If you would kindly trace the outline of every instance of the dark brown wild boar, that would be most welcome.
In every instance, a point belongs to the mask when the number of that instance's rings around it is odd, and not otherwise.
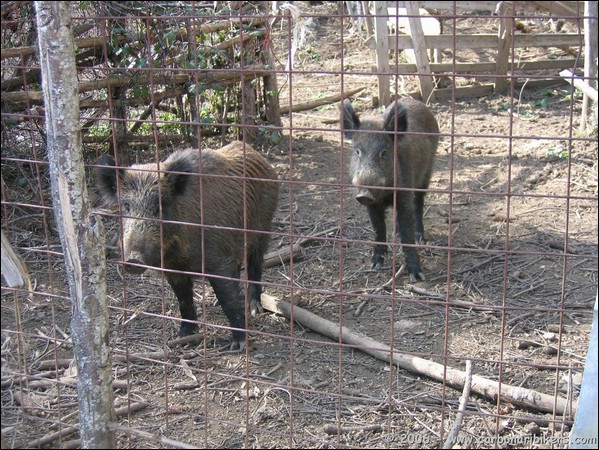
[[[387,208],[395,205],[396,232],[403,244],[415,244],[416,239],[424,241],[423,213],[425,192],[419,191],[399,190],[394,188],[407,188],[428,189],[439,139],[439,129],[436,119],[429,109],[421,102],[408,97],[397,100],[388,107],[381,117],[362,120],[357,116],[349,100],[344,100],[341,106],[341,116],[345,137],[351,141],[350,173],[353,183],[358,189],[356,199],[367,207],[370,219],[375,232],[375,240],[384,244],[377,244],[374,249],[372,259],[373,268],[382,267],[384,260],[384,256],[387,251],[385,213]],[[412,281],[425,280],[416,248],[412,246],[404,246],[407,270]]]
[[[241,267],[244,263],[250,284],[248,309],[253,316],[260,307],[261,284],[263,255],[268,246],[271,224],[277,205],[279,188],[275,172],[266,160],[248,145],[238,141],[217,150],[191,149],[175,152],[159,165],[152,163],[116,169],[113,158],[105,155],[100,158],[99,165],[110,166],[97,168],[97,184],[105,202],[113,206],[121,205],[123,230],[123,259],[128,273],[140,274],[150,267],[167,269],[165,276],[177,297],[183,321],[180,328],[181,337],[198,332],[196,307],[193,302],[193,275],[171,271],[192,272],[206,274],[218,300],[232,327],[245,329],[245,298],[240,280]],[[232,349],[245,349],[245,332],[233,329]]]

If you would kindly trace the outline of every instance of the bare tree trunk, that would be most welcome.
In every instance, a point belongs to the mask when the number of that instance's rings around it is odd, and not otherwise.
[[[106,263],[104,253],[104,234],[102,224],[94,215],[87,195],[79,121],[79,98],[70,10],[70,2],[35,1],[40,61],[42,74],[48,144],[48,155],[54,211],[63,249],[72,303],[73,318],[71,322],[74,354],[78,370],[78,396],[80,420],[80,435],[83,448],[114,448],[114,432],[108,430],[108,423],[114,420],[110,354],[108,344],[108,312],[106,300]]]

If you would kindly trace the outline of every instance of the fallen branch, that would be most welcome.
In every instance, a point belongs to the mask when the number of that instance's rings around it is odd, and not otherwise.
[[[448,384],[458,389],[462,388],[466,381],[466,373],[419,357],[401,353],[365,335],[322,318],[304,309],[266,294],[262,294],[262,306],[269,311],[281,314],[290,321],[292,319],[303,326],[330,338],[336,341],[341,341],[383,361],[392,362],[398,367]],[[502,400],[510,403],[545,412],[554,413],[560,415],[574,415],[576,410],[576,403],[573,404],[571,410],[566,399],[515,386],[504,384],[478,376],[472,376],[472,391],[493,401],[499,396]]]
[[[579,78],[574,76],[571,71],[567,70],[560,71],[560,76],[575,87],[580,90],[595,102],[598,102],[598,93],[596,89],[595,89],[586,82]]]
[[[157,74],[153,77],[154,85],[167,85],[171,89],[175,88],[172,86],[182,85],[190,81],[196,81],[200,84],[216,84],[224,86],[232,85],[241,81],[248,81],[253,79],[270,75],[272,73],[266,70],[262,67],[256,66],[247,66],[242,69],[238,68],[220,72],[205,70],[198,71],[191,75],[187,73],[163,74]],[[78,88],[79,93],[131,85],[133,77],[129,76],[111,76],[104,79],[84,82],[79,83]],[[29,105],[43,103],[43,91],[25,91],[7,92],[3,93],[3,101],[7,103],[26,103]],[[145,83],[149,84],[149,80],[142,75],[134,79],[140,83]]]
[[[276,266],[290,261],[292,256],[295,258],[302,252],[301,248],[309,242],[320,236],[325,236],[338,230],[339,226],[336,226],[320,232],[301,238],[293,245],[291,250],[288,246],[280,250],[268,253],[264,256],[263,267],[266,268]]]
[[[307,102],[292,105],[291,108],[288,106],[280,106],[280,114],[286,114],[290,112],[298,112],[312,109],[321,106],[338,102],[342,100],[343,98],[351,96],[365,89],[365,87],[361,87],[349,91],[342,94],[337,94],[325,97]]]
[[[79,431],[79,425],[65,428],[57,432],[47,435],[28,443],[26,448],[41,448],[41,446],[52,442],[58,439],[69,435]],[[119,417],[125,414],[132,413],[138,411],[147,407],[149,405],[142,403],[132,403],[130,405],[116,409],[115,412],[115,416]]]
[[[21,257],[16,253],[8,239],[5,235],[4,230],[1,230],[1,262],[2,274],[9,287],[18,287],[27,284],[29,291],[32,293],[33,289],[27,266]]]
[[[203,447],[193,446],[184,442],[183,442],[157,435],[144,431],[128,427],[113,423],[108,426],[112,430],[126,433],[133,436],[137,436],[147,440],[160,443],[170,447],[186,449],[198,449]]]

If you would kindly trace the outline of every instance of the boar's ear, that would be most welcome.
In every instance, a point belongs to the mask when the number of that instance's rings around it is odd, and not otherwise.
[[[397,102],[394,102],[389,106],[383,114],[384,126],[384,130],[392,133],[396,131],[401,132],[405,132],[407,129],[407,111],[405,107]],[[398,135],[398,138],[402,139],[402,135]],[[396,119],[397,121],[397,127],[396,124]]]
[[[193,180],[193,177],[188,175],[189,174],[197,173],[197,170],[194,166],[194,164],[189,158],[181,158],[175,159],[164,166],[163,170],[166,172],[163,179],[163,183],[164,187],[170,195],[182,195]]]
[[[117,174],[121,179],[124,173],[124,169],[118,169],[114,168],[115,164],[115,160],[109,155],[101,155],[98,161],[98,165],[105,166],[112,166],[110,167],[100,167],[96,168],[96,184],[103,198],[110,203],[114,203],[117,202]]]
[[[344,135],[345,139],[352,139],[352,134],[351,130],[356,130],[360,128],[360,121],[354,110],[352,105],[349,99],[344,99],[340,107],[341,111],[341,122],[343,123]]]

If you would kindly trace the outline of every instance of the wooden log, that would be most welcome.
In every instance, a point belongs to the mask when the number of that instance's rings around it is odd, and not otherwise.
[[[280,107],[280,114],[286,114],[290,112],[290,111],[295,112],[303,111],[312,109],[321,106],[341,101],[344,98],[346,98],[356,94],[362,91],[366,87],[359,87],[346,92],[342,94],[336,94],[307,102],[293,105],[291,107],[285,106]]]
[[[574,76],[570,70],[564,70],[560,72],[560,76],[566,81],[571,84],[575,87],[580,90],[595,102],[599,101],[598,100],[598,94],[597,90],[592,87],[587,83],[583,80],[579,78]]]
[[[293,320],[305,327],[337,341],[358,349],[378,359],[392,363],[398,367],[420,375],[424,375],[442,383],[446,383],[457,389],[462,389],[467,379],[466,373],[450,367],[422,358],[399,352],[363,334],[320,317],[300,307],[293,305],[267,294],[262,294],[261,301],[263,307],[269,311],[280,314],[289,320]],[[472,380],[471,390],[495,403],[498,396],[503,401],[527,408],[560,415],[573,416],[576,410],[576,402],[572,402],[572,409],[567,399],[516,386],[499,383],[481,376],[473,375]]]

